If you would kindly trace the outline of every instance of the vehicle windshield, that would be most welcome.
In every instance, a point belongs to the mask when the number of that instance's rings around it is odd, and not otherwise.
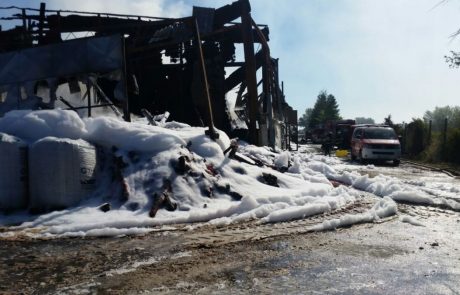
[[[369,139],[397,139],[397,137],[393,129],[387,128],[369,128],[364,130],[364,138]]]

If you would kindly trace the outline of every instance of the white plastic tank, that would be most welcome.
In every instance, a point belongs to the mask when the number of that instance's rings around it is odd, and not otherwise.
[[[44,211],[56,209],[61,209],[74,206],[96,189],[95,188],[97,163],[97,154],[95,146],[83,140],[64,139],[52,137],[47,137],[36,142],[30,146],[29,155],[30,203],[30,208],[35,211]]]
[[[27,190],[28,186],[27,177],[28,176],[27,169],[27,143],[16,137],[4,133],[0,133],[0,211],[7,211],[27,208],[28,199]]]

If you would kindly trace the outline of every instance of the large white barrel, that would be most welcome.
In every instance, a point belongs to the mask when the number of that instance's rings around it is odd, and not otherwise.
[[[61,139],[52,137],[48,137],[38,141],[31,145],[29,152],[30,208],[39,211],[55,209],[61,209],[75,205],[95,190],[97,157],[96,148],[88,142],[81,140]]]
[[[27,193],[28,184],[27,179],[27,144],[19,138],[2,133],[0,133],[0,211],[7,211],[19,209],[24,209],[27,205],[28,198]]]

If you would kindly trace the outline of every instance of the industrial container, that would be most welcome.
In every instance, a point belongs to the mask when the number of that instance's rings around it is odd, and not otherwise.
[[[27,143],[16,137],[4,133],[0,133],[0,211],[7,211],[27,208],[28,199],[27,192],[28,185],[27,176]]]
[[[87,142],[82,140],[63,139],[51,137],[47,137],[32,144],[29,150],[29,168],[30,190],[30,209],[36,211],[45,211],[70,207],[76,205],[83,199],[94,191],[96,179],[97,156],[96,147]]]

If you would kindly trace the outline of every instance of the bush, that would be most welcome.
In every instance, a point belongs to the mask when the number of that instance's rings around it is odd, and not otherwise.
[[[455,129],[450,129],[447,134],[446,147],[446,159],[449,163],[450,162],[457,164],[460,164],[460,129],[458,128],[453,128]]]
[[[431,141],[426,149],[423,151],[422,156],[423,160],[430,162],[438,162],[442,161],[442,138],[441,133],[437,132],[433,132],[431,137]]]
[[[431,142],[427,148],[421,154],[423,159],[429,162],[447,162],[455,164],[460,164],[460,128],[454,128],[449,130],[448,129],[446,141],[446,145],[447,146],[443,147],[443,137],[441,132],[435,132],[433,133]]]
[[[416,156],[420,154],[424,150],[426,145],[424,139],[427,138],[427,132],[424,121],[420,119],[413,119],[413,121],[407,125],[405,143],[405,152],[411,156]]]

